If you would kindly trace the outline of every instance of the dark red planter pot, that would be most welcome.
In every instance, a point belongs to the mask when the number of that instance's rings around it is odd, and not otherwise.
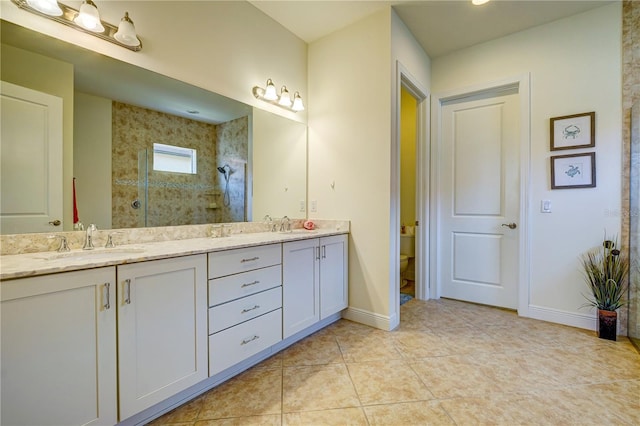
[[[598,310],[598,337],[604,339],[616,341],[617,331],[617,312],[615,311]]]

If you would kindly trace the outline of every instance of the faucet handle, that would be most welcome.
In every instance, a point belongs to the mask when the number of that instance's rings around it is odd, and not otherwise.
[[[62,235],[51,235],[46,238],[52,239],[57,238],[61,239],[60,240],[60,245],[58,249],[57,248],[57,252],[69,252],[70,250],[68,243],[67,237]]]
[[[121,234],[123,232],[115,231],[114,232],[110,232],[107,237],[107,241],[105,245],[105,248],[115,248],[116,246],[113,241],[113,235],[117,234]]]

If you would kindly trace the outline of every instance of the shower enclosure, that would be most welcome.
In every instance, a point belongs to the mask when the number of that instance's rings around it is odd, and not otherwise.
[[[633,105],[631,115],[631,144],[630,167],[630,211],[629,242],[631,265],[630,274],[629,301],[628,334],[633,343],[640,349],[640,264],[639,260],[640,254],[640,100]]]

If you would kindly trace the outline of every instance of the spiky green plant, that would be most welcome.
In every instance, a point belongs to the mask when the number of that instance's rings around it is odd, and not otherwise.
[[[585,296],[588,302],[585,306],[593,306],[601,310],[614,311],[624,305],[627,291],[627,278],[629,271],[629,260],[627,256],[622,253],[616,248],[617,244],[617,237],[611,240],[607,239],[606,234],[602,249],[593,249],[582,256],[582,264],[584,268],[585,280],[591,292],[591,296]]]

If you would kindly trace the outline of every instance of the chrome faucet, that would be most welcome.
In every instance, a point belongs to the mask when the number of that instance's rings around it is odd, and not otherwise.
[[[280,232],[287,232],[291,231],[291,227],[290,218],[289,220],[288,216],[285,216],[281,219],[280,228]],[[285,229],[285,225],[286,223],[286,227]]]
[[[57,252],[69,252],[70,250],[68,244],[68,242],[66,237],[62,235],[51,235],[46,238],[52,239],[56,238],[60,239],[60,245],[58,249],[57,248]]]
[[[83,250],[90,250],[94,249],[93,240],[93,232],[98,230],[95,224],[90,224],[86,229],[85,237],[85,241],[83,246]]]

